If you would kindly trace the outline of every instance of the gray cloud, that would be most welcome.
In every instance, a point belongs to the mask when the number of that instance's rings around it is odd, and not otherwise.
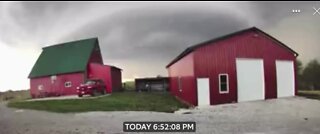
[[[106,50],[106,58],[119,59],[130,59],[143,60],[146,58],[165,58],[168,60],[169,57],[173,58],[178,53],[188,46],[199,42],[243,28],[248,27],[248,25],[245,19],[240,19],[234,18],[223,13],[219,13],[208,10],[188,10],[174,11],[158,10],[145,8],[144,10],[137,10],[125,11],[111,15],[100,20],[86,25],[85,28],[79,30],[72,33],[65,38],[84,38],[88,35],[94,36],[98,36],[103,49]]]
[[[95,22],[89,24],[82,29],[70,34],[70,36],[65,38],[85,38],[88,34],[92,36],[97,35],[100,41],[101,47],[104,55],[104,59],[109,60],[117,60],[124,69],[126,71],[132,70],[132,68],[138,68],[137,65],[141,65],[140,69],[130,73],[125,72],[125,76],[130,77],[135,74],[146,75],[146,70],[141,68],[144,66],[156,65],[150,72],[154,77],[158,73],[166,76],[165,65],[187,47],[194,44],[231,32],[248,27],[248,22],[244,19],[235,18],[225,13],[221,13],[210,10],[198,9],[187,9],[174,11],[170,10],[149,8],[148,8],[119,12]],[[125,62],[131,60],[135,62]]]
[[[251,8],[252,12],[255,12],[260,18],[261,25],[268,27],[272,27],[276,24],[287,18],[294,17],[295,17],[302,14],[293,14],[292,11],[294,9],[300,9],[302,13],[304,13],[308,15],[313,15],[314,11],[313,7],[318,7],[320,6],[320,2],[251,2],[249,6]]]
[[[298,58],[305,64],[312,59],[316,59],[320,60],[320,55],[318,52],[320,49],[320,45],[317,44],[320,42],[318,36],[320,33],[320,27],[316,25],[320,22],[320,16],[316,15],[313,15],[315,11],[313,8],[320,8],[320,2],[259,2],[255,3],[252,3],[251,6],[254,11],[261,16],[262,20],[263,29],[296,51],[300,54]],[[291,13],[292,9],[297,9],[301,10],[301,13]]]
[[[306,14],[311,13],[313,9],[311,7],[319,3],[311,2],[236,2],[231,3],[215,2],[200,3],[192,2],[178,3],[164,3],[146,2],[134,3],[84,2],[73,3],[65,2],[41,3],[35,2],[27,3],[16,3],[10,4],[4,3],[0,3],[0,19],[5,21],[0,22],[0,40],[5,43],[12,46],[30,45],[39,49],[44,46],[57,43],[74,40],[93,37],[98,37],[99,39],[105,63],[117,65],[124,69],[124,78],[132,78],[135,76],[154,76],[158,74],[166,75],[165,65],[168,63],[188,46],[219,36],[245,28],[253,26],[257,26],[270,33],[300,52],[302,59],[306,61],[312,58],[320,58],[319,54],[308,55],[304,48],[313,49],[308,47],[304,47],[301,41],[297,43],[291,39],[293,32],[304,30],[304,27],[290,33],[285,32],[290,28],[295,30],[295,27],[286,27],[283,23],[294,26],[296,22],[289,22],[293,18],[300,18],[292,15],[291,10],[295,8],[300,8]],[[310,40],[317,40],[316,35],[310,35]],[[315,43],[313,42],[309,45],[317,48]],[[320,34],[315,29],[313,34]]]

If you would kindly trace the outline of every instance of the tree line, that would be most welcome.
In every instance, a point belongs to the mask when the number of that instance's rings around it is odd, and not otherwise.
[[[314,59],[315,60],[311,60],[305,67],[303,66],[301,61],[299,60],[297,60],[297,73],[298,89],[301,90],[320,90],[320,65],[318,61]]]

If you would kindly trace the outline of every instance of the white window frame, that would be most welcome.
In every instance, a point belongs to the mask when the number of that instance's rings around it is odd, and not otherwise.
[[[182,92],[182,86],[181,81],[181,77],[179,75],[178,80],[178,88],[179,92]]]
[[[72,82],[70,81],[66,81],[64,84],[65,87],[68,88],[72,87]]]
[[[54,84],[54,83],[57,79],[57,76],[56,75],[52,75],[51,78],[51,83]]]
[[[223,73],[219,74],[219,93],[221,94],[225,94],[229,93],[229,78],[227,73]],[[224,76],[222,75],[226,76],[226,84],[227,90],[225,91],[221,91],[221,76]]]

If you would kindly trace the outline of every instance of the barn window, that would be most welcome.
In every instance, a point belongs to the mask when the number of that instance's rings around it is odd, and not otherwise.
[[[43,90],[43,85],[38,85],[38,90]]]
[[[68,87],[66,88],[71,87],[72,87],[72,85],[71,81],[67,81],[66,83],[65,81],[65,87]]]
[[[224,93],[229,93],[229,85],[228,74],[219,74],[219,93],[223,94]]]
[[[56,81],[57,77],[56,75],[52,75],[51,78],[51,82],[52,84]]]
[[[178,80],[178,88],[181,93],[182,91],[181,78],[179,75]]]

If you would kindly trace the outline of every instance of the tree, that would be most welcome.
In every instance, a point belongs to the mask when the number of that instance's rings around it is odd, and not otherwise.
[[[313,60],[309,62],[303,71],[303,75],[302,77],[306,84],[308,88],[310,88],[312,90],[316,90],[314,89],[320,90],[320,65],[318,61],[317,60]]]
[[[298,89],[306,89],[307,88],[305,82],[303,78],[303,69],[302,62],[301,61],[297,59],[296,63],[297,67],[297,77],[298,85]]]
[[[297,71],[298,75],[302,75],[303,71],[303,68],[302,63],[298,58],[296,61],[297,69]]]

